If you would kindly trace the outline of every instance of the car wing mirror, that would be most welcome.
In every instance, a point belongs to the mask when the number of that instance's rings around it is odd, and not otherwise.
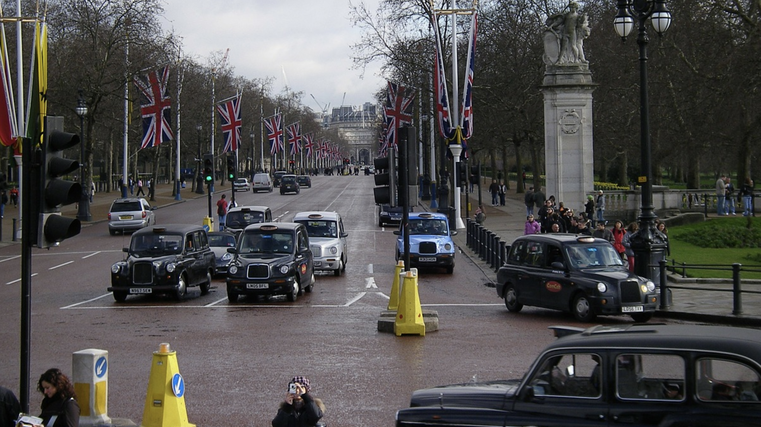
[[[526,386],[521,393],[521,400],[528,402],[534,399],[535,397],[535,391],[533,386]]]
[[[225,250],[229,253],[236,254],[237,252],[236,248],[234,247],[229,247]]]
[[[340,237],[348,237],[348,233],[344,232],[343,231],[340,235]]]
[[[450,236],[451,235],[453,236],[458,234],[459,233],[455,230],[451,230],[450,232]]]
[[[396,235],[401,235],[401,232],[399,230],[395,230],[394,232],[393,230],[393,234]]]
[[[565,268],[564,264],[562,262],[556,261],[551,263],[551,267],[554,269],[564,270]]]

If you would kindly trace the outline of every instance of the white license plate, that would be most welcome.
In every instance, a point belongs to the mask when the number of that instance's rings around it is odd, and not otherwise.
[[[133,216],[131,215],[120,215],[119,218],[121,220],[132,220],[133,218]]]
[[[246,284],[246,286],[247,289],[267,289],[269,288],[269,284],[265,283],[250,283]]]
[[[419,257],[419,262],[435,262],[437,261],[436,257]]]
[[[641,306],[623,306],[622,308],[622,312],[625,313],[638,312],[642,312],[644,311],[644,307],[640,305]]]
[[[152,293],[152,289],[150,288],[130,288],[129,292],[131,293],[129,294],[150,294]]]

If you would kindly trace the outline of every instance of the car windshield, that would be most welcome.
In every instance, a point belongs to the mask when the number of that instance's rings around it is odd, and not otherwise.
[[[264,213],[257,211],[234,211],[227,214],[225,225],[230,228],[242,229],[249,225],[264,222]]]
[[[613,246],[609,244],[603,243],[604,244],[582,245],[567,246],[566,250],[571,266],[578,269],[589,268],[595,268],[618,267],[624,265],[622,259],[616,252]]]
[[[289,231],[275,231],[271,232],[267,231],[256,230],[247,232],[241,237],[240,246],[238,252],[243,255],[250,254],[271,254],[275,253],[284,254],[292,254],[294,249],[293,240],[293,234]]]
[[[296,181],[296,178],[292,176],[283,176],[282,178],[282,182],[287,183],[292,183]]]
[[[119,202],[113,203],[110,212],[127,212],[142,211],[142,207],[140,201],[136,201],[132,202]]]
[[[336,221],[320,220],[307,220],[303,221],[296,221],[305,225],[307,229],[309,237],[314,237],[318,238],[323,237],[337,238],[338,234]]]
[[[221,235],[209,234],[208,237],[209,245],[213,247],[234,247],[236,242],[234,235]]]
[[[409,221],[410,235],[447,235],[447,228],[446,220],[440,219],[413,219]]]
[[[152,257],[166,255],[178,254],[182,252],[182,246],[183,236],[179,234],[141,234],[132,236],[130,248],[130,254],[135,256],[142,257],[147,256]]]

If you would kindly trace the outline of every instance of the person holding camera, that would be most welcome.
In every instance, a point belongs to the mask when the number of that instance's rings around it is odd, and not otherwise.
[[[284,402],[282,402],[275,417],[272,421],[272,427],[312,427],[317,426],[325,411],[325,407],[320,398],[314,398],[310,393],[311,388],[309,380],[305,377],[301,376],[296,376],[288,383],[288,390]]]

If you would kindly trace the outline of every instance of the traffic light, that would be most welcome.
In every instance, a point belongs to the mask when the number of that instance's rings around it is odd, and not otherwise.
[[[208,184],[212,183],[213,179],[213,164],[214,156],[211,154],[204,154],[203,159],[203,172],[204,182],[208,183]]]
[[[468,176],[467,171],[467,166],[465,162],[461,161],[457,163],[457,183],[457,187],[467,187]]]
[[[237,176],[237,171],[235,159],[235,155],[234,153],[230,153],[227,157],[227,176],[230,181],[236,180]]]
[[[374,189],[375,204],[388,204],[394,208],[397,204],[397,187],[396,166],[395,162],[396,158],[394,149],[393,148],[388,151],[388,157],[374,158],[374,166],[376,170],[374,177],[376,186]],[[383,170],[383,173],[378,172]]]
[[[61,216],[61,206],[78,202],[82,196],[82,188],[80,184],[62,179],[62,177],[80,168],[79,161],[62,158],[62,151],[80,144],[80,139],[78,135],[63,131],[63,117],[46,116],[44,140],[40,168],[40,181],[41,185],[39,203],[39,219],[35,238],[31,241],[41,248],[47,248],[58,245],[61,241],[79,234],[81,229],[81,224],[78,219]]]

